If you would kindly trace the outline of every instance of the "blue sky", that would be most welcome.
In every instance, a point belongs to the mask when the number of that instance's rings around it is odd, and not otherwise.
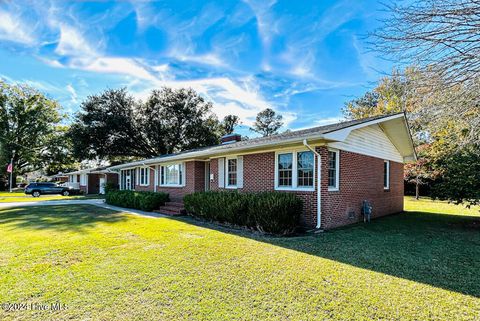
[[[68,113],[74,113],[84,98],[108,88],[125,87],[139,99],[145,99],[151,90],[162,86],[181,87],[192,87],[214,103],[214,112],[221,118],[229,113],[239,115],[245,127],[251,125],[257,113],[269,106],[285,116],[285,128],[298,129],[336,121],[342,116],[340,110],[344,102],[370,89],[383,72],[388,72],[391,66],[367,50],[363,37],[378,26],[380,4],[376,1],[293,1],[289,0],[201,1],[122,1],[118,2],[98,1],[8,1],[0,1],[0,77],[12,82],[25,82],[36,87],[59,101]]]

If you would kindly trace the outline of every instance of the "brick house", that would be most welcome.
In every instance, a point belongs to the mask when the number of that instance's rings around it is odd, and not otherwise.
[[[105,187],[107,183],[118,184],[118,173],[112,172],[105,167],[100,167],[98,168],[93,168],[80,170],[63,174],[65,176],[68,178],[66,185],[71,186],[75,188],[79,188],[83,193],[88,194],[105,194]]]
[[[109,167],[110,171],[118,171],[120,189],[127,190],[168,192],[173,202],[181,202],[184,195],[193,192],[211,190],[236,190],[242,192],[281,191],[297,194],[304,202],[304,209],[301,223],[307,227],[327,229],[349,224],[363,219],[361,212],[362,201],[367,200],[373,205],[373,218],[403,211],[403,165],[405,161],[415,160],[416,156],[405,115],[400,113],[344,122],[242,141],[239,135],[234,134],[223,137],[220,145],[197,149]]]

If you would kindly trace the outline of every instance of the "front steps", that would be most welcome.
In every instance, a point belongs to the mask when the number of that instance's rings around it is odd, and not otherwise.
[[[184,203],[180,202],[166,202],[164,206],[160,206],[159,209],[153,211],[155,212],[172,216],[176,216],[185,215]]]

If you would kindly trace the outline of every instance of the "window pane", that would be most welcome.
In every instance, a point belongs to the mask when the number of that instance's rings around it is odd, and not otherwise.
[[[278,157],[278,186],[287,187],[291,187],[292,185],[292,176],[293,170],[292,172],[293,164],[293,155],[292,153],[288,153],[286,154],[279,154]]]
[[[328,156],[329,154],[328,169],[328,186],[331,187],[336,188],[337,186],[337,153],[335,152],[329,151]]]
[[[300,187],[313,187],[313,177],[314,157],[313,153],[309,151],[310,152],[299,152],[297,155],[297,175],[298,173],[297,185]]]
[[[235,159],[229,159],[227,162],[227,174],[228,172],[227,184],[230,186],[236,186],[237,182],[237,160]]]
[[[181,165],[179,164],[172,164],[174,165],[162,166],[161,169],[161,185],[180,185],[181,183]]]

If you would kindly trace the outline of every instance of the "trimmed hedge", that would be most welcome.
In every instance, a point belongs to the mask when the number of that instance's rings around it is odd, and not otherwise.
[[[151,211],[158,208],[163,205],[169,200],[169,196],[167,193],[155,192],[143,192],[124,190],[109,190],[106,195],[106,203],[122,207],[138,209],[145,211]]]
[[[185,208],[189,214],[205,219],[225,223],[256,229],[264,233],[285,235],[293,233],[298,224],[303,206],[302,200],[292,193],[271,192],[253,193],[241,193],[229,191],[211,191],[207,192],[198,192],[184,196],[184,202]]]

